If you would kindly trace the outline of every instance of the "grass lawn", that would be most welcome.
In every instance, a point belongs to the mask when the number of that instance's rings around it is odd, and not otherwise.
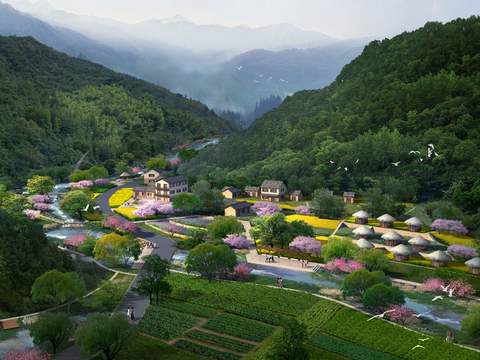
[[[110,197],[109,202],[109,206],[112,208],[116,208],[122,205],[133,197],[133,188],[123,188],[118,190]]]
[[[137,335],[127,349],[121,351],[115,359],[118,360],[130,360],[134,359],[157,360],[207,360],[207,358],[181,350],[172,346],[168,345],[160,340],[141,335]]]
[[[439,240],[439,241],[448,245],[462,245],[467,246],[474,247],[480,243],[473,238],[469,236],[450,233],[442,233],[434,231],[432,231],[431,234],[432,235]]]
[[[306,222],[306,223],[315,228],[327,229],[332,230],[336,229],[339,224],[340,224],[341,220],[324,219],[311,215],[300,215],[297,214],[293,215],[288,215],[286,218],[287,221],[292,222],[298,220]]]

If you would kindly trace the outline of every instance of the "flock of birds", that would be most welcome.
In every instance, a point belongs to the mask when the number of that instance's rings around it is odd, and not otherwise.
[[[245,68],[241,65],[239,66],[235,66],[235,68],[237,71],[241,71]],[[289,81],[285,79],[281,78],[280,77],[278,81],[284,83],[289,83]],[[265,78],[265,76],[264,74],[260,74],[259,73],[258,78],[263,79]],[[260,83],[261,81],[257,79],[253,79],[252,82],[255,83]],[[266,78],[266,81],[270,81],[274,79],[273,78],[272,76],[268,76],[270,77]]]
[[[437,153],[433,144],[428,144],[427,147],[427,153],[426,155],[427,159],[433,159],[441,156]],[[412,155],[417,157],[419,161],[419,162],[423,163],[425,159],[425,158],[422,157],[422,153],[418,150],[411,150],[408,155]],[[339,166],[335,169],[338,170],[343,170],[344,172],[348,172],[352,168]],[[395,167],[399,167],[402,162],[399,161],[395,162],[389,163]],[[356,166],[359,162],[361,160],[357,158],[353,164],[352,165],[352,166]],[[331,160],[329,160],[329,164],[332,165],[336,165],[335,161]]]
[[[372,316],[368,320],[367,318],[367,322],[372,320],[375,319],[382,319],[386,316],[385,315],[391,312],[393,312],[396,310],[387,310],[381,314]],[[453,297],[454,289],[450,287],[450,284],[446,286],[441,286],[442,291],[446,293],[448,293],[448,295],[451,299]],[[431,313],[431,310],[420,314],[414,314],[413,317],[420,318],[427,315]],[[410,349],[412,350],[421,349],[425,349],[425,346],[421,345],[422,344],[417,344]],[[445,298],[441,295],[440,295],[433,297],[432,302],[433,302],[444,299]],[[416,339],[421,342],[423,342],[422,343],[431,339],[430,337],[425,337],[427,338],[422,338]]]

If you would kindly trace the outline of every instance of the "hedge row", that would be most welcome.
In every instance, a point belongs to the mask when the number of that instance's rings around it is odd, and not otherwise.
[[[254,348],[254,345],[236,340],[228,338],[218,335],[197,330],[194,330],[187,333],[187,337],[209,344],[215,345],[226,349],[242,353],[246,353]]]

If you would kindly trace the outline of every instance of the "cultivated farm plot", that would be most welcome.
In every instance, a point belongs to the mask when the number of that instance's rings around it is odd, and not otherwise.
[[[150,306],[140,324],[140,331],[146,334],[167,342],[177,348],[197,355],[212,359],[225,360],[239,359],[256,347],[258,343],[270,335],[276,327],[267,324],[223,312],[223,310],[184,301],[169,299],[159,305]]]

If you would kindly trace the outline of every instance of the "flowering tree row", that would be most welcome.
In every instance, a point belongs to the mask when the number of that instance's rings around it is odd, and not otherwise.
[[[280,207],[276,204],[269,202],[256,202],[252,207],[253,210],[257,216],[269,216],[281,211]]]
[[[456,280],[446,281],[442,279],[438,278],[429,278],[424,281],[422,285],[422,290],[424,291],[438,294],[443,293],[449,293],[451,290],[453,295],[460,297],[464,297],[469,296],[474,294],[475,292],[474,288],[469,284],[461,280]]]
[[[340,258],[335,258],[325,264],[324,269],[330,272],[335,273],[350,273],[354,271],[363,269],[364,265],[361,263],[357,261],[348,259]]]
[[[104,220],[102,224],[104,227],[114,229],[123,232],[129,233],[133,233],[137,231],[137,227],[134,223],[125,221],[123,221],[113,216],[111,216]]]
[[[157,215],[168,215],[174,213],[173,205],[170,203],[162,203],[158,201],[149,201],[142,204],[134,213],[137,217],[146,218],[151,217]]]
[[[250,246],[250,242],[245,236],[241,235],[233,234],[229,234],[223,239],[224,243],[234,248],[241,249],[245,249],[249,247]]]
[[[430,227],[434,230],[436,231],[443,232],[449,232],[458,234],[465,235],[468,233],[468,229],[463,225],[461,221],[456,220],[442,219],[437,219],[432,222],[432,223]]]
[[[298,236],[293,239],[293,240],[289,245],[290,248],[304,253],[319,255],[321,251],[321,242],[311,237],[305,236]]]

